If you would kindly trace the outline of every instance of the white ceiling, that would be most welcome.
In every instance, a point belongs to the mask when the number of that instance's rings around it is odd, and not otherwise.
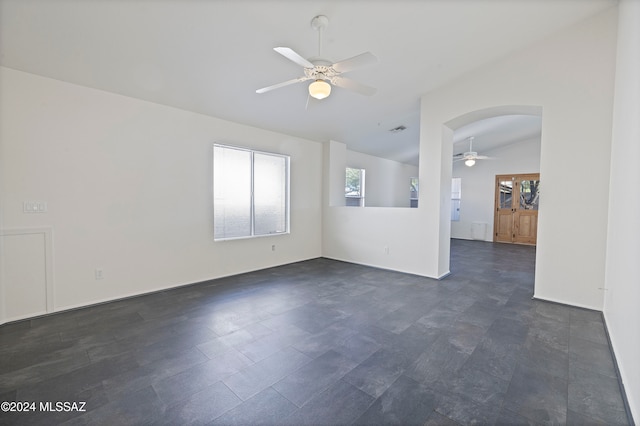
[[[538,139],[541,137],[542,121],[542,117],[534,115],[503,115],[473,122],[457,129],[454,133],[453,138],[454,145],[453,150],[454,155],[469,151],[469,138],[473,136],[473,150],[482,155],[486,153],[510,144],[532,139]]]
[[[350,149],[417,165],[419,125],[419,101],[421,94],[615,4],[616,0],[399,0],[389,1],[195,0],[0,0],[0,64],[12,68],[322,142],[332,139],[347,143]],[[288,46],[307,58],[317,55],[317,34],[309,22],[318,13],[329,16],[329,27],[324,31],[323,56],[335,62],[369,50],[381,61],[376,65],[349,73],[349,77],[378,88],[378,93],[369,98],[335,87],[330,97],[321,101],[311,99],[308,108],[305,82],[260,95],[255,93],[255,89],[301,76],[301,68],[273,51],[274,46]],[[403,124],[408,128],[404,132],[391,134],[388,130]],[[484,138],[477,134],[478,152]]]

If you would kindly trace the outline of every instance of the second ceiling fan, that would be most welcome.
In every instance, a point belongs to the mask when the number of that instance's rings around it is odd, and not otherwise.
[[[322,57],[322,32],[328,25],[329,19],[323,15],[318,15],[312,19],[311,26],[318,31],[318,57],[306,59],[288,47],[275,47],[274,50],[288,59],[304,68],[304,75],[300,77],[256,90],[259,94],[300,82],[314,80],[309,86],[309,95],[317,99],[323,99],[329,96],[332,85],[347,89],[361,94],[370,96],[376,93],[376,89],[365,85],[343,76],[344,73],[378,62],[377,58],[371,52],[366,52],[345,60],[334,63]]]
[[[490,159],[491,157],[486,156],[482,155],[478,155],[478,153],[474,151],[472,146],[474,137],[469,137],[469,151],[463,153],[455,154],[454,157],[454,161],[464,161],[466,166],[471,167],[476,164],[476,160]]]

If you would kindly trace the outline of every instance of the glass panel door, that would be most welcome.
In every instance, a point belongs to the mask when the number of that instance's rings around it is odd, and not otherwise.
[[[515,175],[496,175],[494,230],[494,242],[501,242],[527,244],[536,244],[537,236],[537,216],[539,207],[540,187],[540,174],[519,174]]]
[[[520,198],[519,208],[522,210],[539,210],[539,194],[540,180],[527,180],[529,179],[520,181]]]
[[[513,184],[513,180],[499,180],[498,187],[499,194],[499,198],[498,202],[499,204],[498,209],[512,209]]]

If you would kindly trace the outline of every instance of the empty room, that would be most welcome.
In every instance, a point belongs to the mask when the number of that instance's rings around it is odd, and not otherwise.
[[[397,1],[183,0],[0,0],[0,424],[388,425],[633,425],[640,417],[640,285],[636,265],[640,256],[640,200],[633,190],[640,185],[640,2],[633,0],[401,0]]]

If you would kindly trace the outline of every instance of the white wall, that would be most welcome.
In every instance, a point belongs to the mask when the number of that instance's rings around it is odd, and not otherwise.
[[[52,227],[54,237],[54,308],[58,310],[321,256],[322,144],[233,123],[202,115],[70,84],[0,67],[0,141],[0,204],[3,229]],[[214,141],[291,155],[291,235],[213,243],[212,206],[212,146]],[[24,200],[40,200],[48,202],[48,213],[26,214],[21,211]],[[95,268],[104,268],[104,280],[95,280]],[[3,287],[17,284],[3,281]]]
[[[442,170],[445,177],[448,157],[451,152],[444,152],[450,137],[444,133],[443,124],[475,111],[507,105],[530,105],[542,108],[542,129],[540,167],[541,179],[544,183],[544,199],[539,214],[539,221],[535,292],[537,298],[602,310],[602,285],[604,278],[610,147],[610,138],[616,32],[616,10],[611,9],[580,23],[490,66],[482,68],[423,97],[421,126],[426,129],[422,143],[423,151],[437,152],[437,145],[443,145],[441,161],[436,163]],[[582,182],[589,186],[589,197],[585,198],[585,191],[567,191],[567,182]]]
[[[640,258],[640,199],[636,191],[640,184],[640,168],[638,162],[640,153],[640,2],[633,0],[623,0],[619,6],[617,66],[613,121],[613,136],[611,158],[611,174],[606,269],[604,315],[630,406],[636,422],[640,419],[640,333],[640,281],[638,273],[638,262]]]
[[[1,190],[0,191],[0,323],[1,325],[6,317],[4,289],[3,278],[5,275],[5,259],[4,240],[2,231],[3,227],[3,208],[4,202]],[[3,105],[0,99],[0,166],[2,164],[4,139],[2,136],[2,129],[3,125],[2,118],[2,109]],[[3,174],[0,168],[0,188],[4,188]],[[2,89],[2,82],[0,79],[0,89]],[[0,97],[2,97],[2,92],[0,90]]]
[[[452,176],[460,178],[462,183],[460,213],[460,221],[451,221],[451,238],[473,239],[472,226],[474,222],[478,222],[487,224],[484,241],[493,241],[495,182],[495,176],[501,174],[540,173],[540,137],[517,142],[507,146],[481,153],[493,158],[486,160],[478,160],[473,167],[466,167],[463,161],[453,162]]]
[[[347,155],[346,144],[335,141],[330,141],[324,145],[324,202],[325,208],[323,212],[323,256],[334,259],[375,266],[379,266],[405,272],[420,273],[416,266],[421,264],[423,241],[415,236],[411,228],[406,223],[417,223],[420,217],[418,209],[404,208],[375,207],[357,208],[344,206],[344,184]]]
[[[540,210],[535,295],[540,298],[602,310],[605,252],[612,108],[617,14],[613,8],[536,43],[501,60],[483,67],[423,96],[421,100],[420,173],[420,201],[418,209],[353,209],[327,208],[324,214],[323,251],[326,256],[388,268],[401,263],[405,271],[438,278],[448,273],[450,230],[450,185],[453,130],[467,123],[452,124],[460,117],[489,108],[517,105],[542,109],[542,130],[540,174],[545,186],[544,203]],[[383,256],[378,254],[390,235],[399,235],[406,249]],[[566,182],[587,179],[590,186],[589,205],[585,206],[583,191],[566,191]],[[405,258],[396,260],[396,253]]]
[[[369,207],[410,207],[410,177],[418,177],[418,167],[354,151],[346,150],[347,159],[346,161],[347,167],[361,169],[365,169],[365,205]]]

